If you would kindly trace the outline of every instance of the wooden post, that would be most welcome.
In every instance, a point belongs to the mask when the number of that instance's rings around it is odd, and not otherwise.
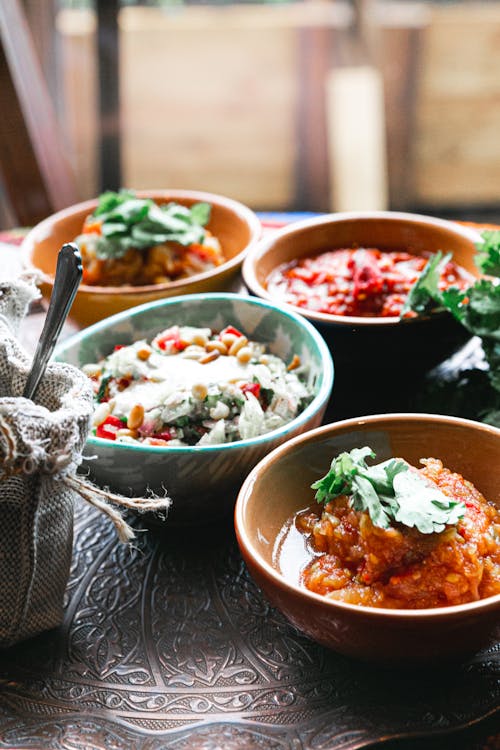
[[[5,191],[17,220],[23,224],[29,224],[37,221],[54,211],[76,202],[77,196],[76,184],[63,152],[58,124],[48,90],[33,43],[25,15],[19,0],[1,0],[0,8],[0,174]]]
[[[101,191],[109,189],[118,190],[122,185],[122,177],[120,143],[120,106],[119,83],[119,29],[118,24],[119,0],[97,0],[96,4],[98,25],[97,32],[98,62],[99,92],[99,123],[100,131],[99,136],[100,158],[100,187]]]

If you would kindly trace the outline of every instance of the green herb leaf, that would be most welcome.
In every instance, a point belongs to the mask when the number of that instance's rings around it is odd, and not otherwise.
[[[374,525],[386,529],[395,521],[410,527],[416,527],[421,533],[426,534],[442,531],[446,525],[456,524],[465,512],[465,506],[444,494],[440,489],[401,459],[393,459],[371,466],[366,465],[366,457],[376,457],[370,447],[365,447],[342,453],[332,461],[329,472],[310,486],[317,491],[315,496],[318,503],[330,501],[341,495],[348,495],[351,507],[355,510],[368,512]]]
[[[403,313],[412,310],[418,314],[426,313],[431,300],[451,312],[458,321],[472,334],[480,337],[488,368],[489,377],[493,390],[500,394],[500,278],[485,278],[477,280],[464,291],[451,287],[440,293],[438,286],[437,269],[445,259],[439,260],[439,252],[429,263],[410,292]],[[500,230],[482,232],[483,243],[477,245],[478,254],[475,262],[483,272],[493,277],[500,277]],[[484,421],[496,423],[498,411],[495,407],[483,416]],[[426,273],[432,262],[432,269]]]
[[[410,290],[401,314],[402,318],[408,312],[413,311],[420,314],[424,314],[442,304],[439,286],[440,277],[444,268],[452,256],[451,252],[445,255],[440,250],[430,258],[417,280]]]
[[[394,488],[395,498],[398,508],[394,516],[395,520],[409,527],[416,527],[421,533],[426,534],[443,531],[447,525],[456,524],[463,515],[465,510],[464,504],[443,494],[438,488],[413,470],[398,474],[394,479]]]
[[[157,205],[153,200],[136,198],[130,190],[117,193],[109,191],[101,195],[94,215],[102,218],[101,235],[96,241],[96,256],[102,259],[122,257],[131,248],[142,250],[168,242],[174,242],[186,247],[192,244],[203,244],[206,234],[205,225],[209,220],[211,208],[208,203],[197,203],[189,208],[173,202],[167,204]]]
[[[475,260],[477,267],[485,274],[500,277],[500,230],[485,231],[481,234],[483,242],[475,246],[478,252]]]

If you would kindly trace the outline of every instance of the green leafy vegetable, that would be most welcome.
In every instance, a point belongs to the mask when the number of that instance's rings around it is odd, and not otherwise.
[[[411,288],[401,314],[403,316],[410,311],[413,311],[420,314],[425,314],[432,308],[442,305],[439,288],[440,277],[444,268],[452,256],[451,252],[445,255],[439,250],[436,254],[431,257],[421,273],[418,279]]]
[[[188,207],[172,202],[160,205],[149,199],[139,199],[130,190],[117,193],[109,191],[101,195],[94,216],[101,220],[101,235],[94,238],[96,255],[101,259],[122,257],[131,247],[142,250],[167,242],[175,242],[185,246],[193,244],[203,244],[206,234],[205,225],[209,222],[211,207],[206,203],[198,203]]]
[[[432,482],[420,474],[401,459],[391,459],[376,465],[368,466],[365,459],[376,457],[370,447],[365,447],[342,453],[333,460],[328,473],[311,486],[316,490],[316,502],[328,502],[341,495],[349,495],[351,507],[355,510],[368,512],[374,525],[386,529],[394,522],[398,522],[409,527],[414,527],[424,534],[443,531],[446,525],[456,524],[466,511],[463,503],[454,500],[446,495]]]
[[[485,274],[500,277],[500,230],[486,231],[481,234],[483,242],[477,246],[478,254],[475,261],[478,268]]]
[[[481,337],[490,380],[493,390],[500,394],[500,231],[486,231],[482,233],[482,242],[477,245],[478,254],[475,260],[478,268],[490,277],[477,280],[464,291],[452,286],[443,291],[439,291],[439,272],[448,256],[443,257],[441,253],[436,253],[426,266],[408,296],[402,315],[411,310],[418,314],[424,314],[432,305],[446,308],[473,335]],[[485,421],[500,426],[498,408],[486,413],[481,418]]]

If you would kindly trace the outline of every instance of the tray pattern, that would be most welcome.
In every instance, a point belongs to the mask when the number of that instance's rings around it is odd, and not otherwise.
[[[449,731],[464,727],[496,712],[500,703],[500,647],[489,649],[463,665],[438,672],[407,673],[360,664],[321,648],[302,635],[268,604],[246,572],[229,525],[184,532],[152,529],[143,534],[141,525],[137,542],[131,550],[117,543],[109,521],[83,505],[77,509],[73,564],[64,622],[59,629],[3,652],[0,669],[0,748],[87,748],[125,750],[266,748],[280,750],[353,750],[387,737]]]

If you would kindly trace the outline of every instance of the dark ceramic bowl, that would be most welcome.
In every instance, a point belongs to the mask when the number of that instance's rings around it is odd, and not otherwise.
[[[276,554],[277,542],[288,519],[313,501],[312,482],[326,473],[334,456],[343,451],[366,445],[373,446],[379,460],[399,455],[415,465],[422,456],[440,458],[445,466],[460,473],[474,484],[489,501],[500,504],[500,430],[480,423],[446,416],[394,414],[347,420],[316,429],[277,448],[252,470],[239,493],[235,513],[236,532],[241,551],[251,574],[274,606],[281,610],[295,626],[316,641],[343,654],[388,665],[416,665],[440,659],[463,659],[497,640],[500,609],[500,595],[462,605],[418,610],[386,609],[349,604],[325,598],[299,585],[296,558],[300,556],[299,550],[290,559],[285,573],[283,559]]]
[[[274,299],[267,287],[268,275],[281,264],[336,248],[365,247],[376,247],[387,250],[406,250],[418,255],[429,255],[439,250],[453,253],[453,260],[473,277],[478,275],[474,264],[475,244],[482,238],[473,228],[431,217],[398,212],[355,212],[324,215],[294,223],[263,238],[250,249],[243,264],[242,270],[244,281],[251,293],[268,300]],[[360,317],[336,315],[311,311],[304,308],[284,305],[304,316],[318,328],[334,354],[339,372],[347,365],[352,370],[360,367],[371,372],[382,371],[393,374],[426,370],[443,360],[467,340],[468,336],[462,326],[447,312],[436,312],[424,318],[400,319],[396,317]]]

